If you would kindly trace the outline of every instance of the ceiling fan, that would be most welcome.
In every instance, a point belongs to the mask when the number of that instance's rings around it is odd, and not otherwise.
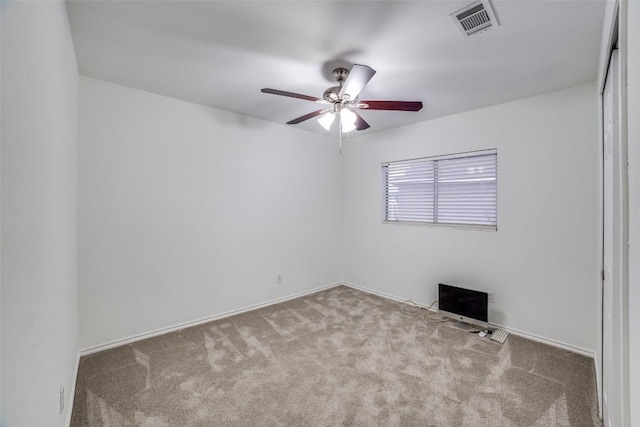
[[[341,132],[347,132],[364,130],[371,127],[357,111],[358,109],[369,110],[410,111],[419,111],[424,105],[419,101],[383,101],[359,100],[358,96],[377,71],[365,65],[355,64],[350,71],[345,68],[337,68],[333,70],[333,75],[339,85],[328,88],[324,93],[322,98],[269,88],[263,88],[260,92],[301,99],[328,105],[323,109],[317,110],[287,122],[287,124],[297,124],[315,117],[322,116],[317,120],[326,130],[330,130],[336,116],[340,117]]]

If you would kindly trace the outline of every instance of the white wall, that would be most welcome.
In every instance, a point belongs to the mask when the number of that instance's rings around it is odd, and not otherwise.
[[[70,408],[69,404],[78,352],[76,209],[76,164],[78,73],[64,2],[3,2],[1,20],[2,78],[1,191],[2,213],[1,223],[2,291],[1,301],[2,331],[2,418],[0,424],[9,427],[47,427],[64,425]],[[66,409],[59,415],[59,389],[62,384],[65,389]]]
[[[628,146],[629,166],[628,170],[629,212],[629,314],[630,378],[631,426],[640,426],[640,420],[640,389],[640,124],[638,120],[640,116],[640,1],[629,1],[626,16],[621,17],[627,21],[627,88]]]
[[[344,154],[344,279],[354,284],[390,294],[428,303],[437,298],[437,284],[441,282],[495,292],[495,303],[490,306],[489,321],[592,352],[596,349],[595,292],[600,262],[597,256],[598,170],[597,98],[594,83],[557,92],[374,134],[348,142]],[[474,231],[424,226],[390,225],[381,223],[381,162],[483,149],[498,148],[498,232]]]
[[[281,125],[273,124],[81,76],[80,93],[79,160],[79,235],[81,347],[86,348],[263,302],[333,283],[341,279],[337,246],[341,213],[339,152],[336,140]],[[282,284],[275,283],[278,273],[282,273]]]

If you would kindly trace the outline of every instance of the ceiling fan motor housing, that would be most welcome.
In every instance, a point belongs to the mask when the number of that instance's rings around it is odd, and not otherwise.
[[[329,102],[334,103],[339,101],[339,94],[341,87],[342,86],[336,86],[328,88],[323,95],[323,99]]]
[[[340,86],[342,86],[342,84],[349,74],[349,70],[345,68],[338,68],[334,69],[333,74],[334,78],[339,82]]]
[[[323,95],[323,99],[329,102],[335,103],[340,101],[339,93],[341,89],[344,82],[349,75],[349,71],[345,68],[337,68],[333,70],[333,75],[336,80],[339,84],[339,86],[334,86],[329,88],[325,91]]]

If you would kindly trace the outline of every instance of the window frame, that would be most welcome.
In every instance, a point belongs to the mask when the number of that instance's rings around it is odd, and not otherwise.
[[[438,227],[473,230],[482,231],[497,231],[498,227],[498,152],[497,148],[487,149],[424,157],[405,159],[392,161],[382,162],[380,167],[381,177],[381,216],[383,224]],[[384,168],[391,164],[398,163],[423,162],[472,157],[488,156],[489,155],[495,155],[495,224],[478,224],[447,222],[420,221],[400,220],[391,220],[387,219],[388,206],[387,205],[387,174]],[[433,215],[437,218],[437,203],[434,207]],[[437,182],[434,182],[434,192],[437,187]]]

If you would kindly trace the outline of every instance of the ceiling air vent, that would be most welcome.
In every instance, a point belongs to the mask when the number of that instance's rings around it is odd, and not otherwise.
[[[459,10],[451,14],[450,17],[454,24],[465,38],[472,35],[480,33],[500,24],[489,0],[480,0],[470,4]]]

